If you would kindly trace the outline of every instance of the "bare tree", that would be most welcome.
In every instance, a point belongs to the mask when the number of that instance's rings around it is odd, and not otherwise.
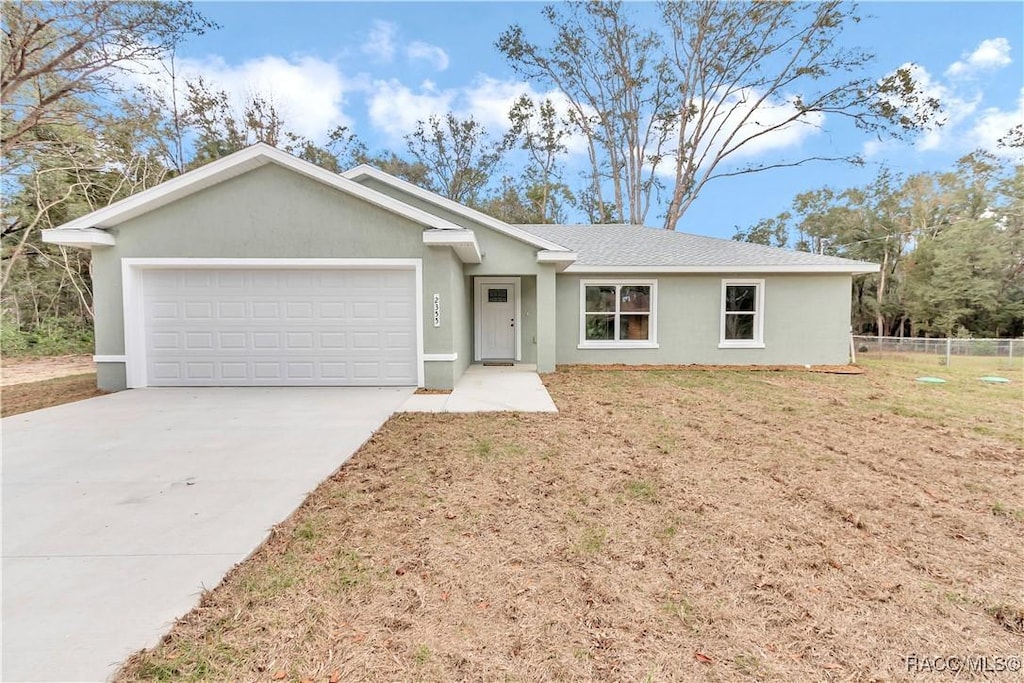
[[[663,158],[664,145],[669,141],[676,112],[676,99],[661,39],[655,32],[641,29],[628,16],[621,2],[573,2],[545,7],[542,13],[557,34],[548,48],[528,41],[522,28],[515,24],[503,33],[495,45],[523,76],[552,84],[567,97],[569,124],[586,140],[589,169],[585,196],[589,199],[587,209],[594,221],[644,223],[659,182],[656,173]]]
[[[0,153],[5,159],[17,147],[38,145],[41,141],[31,134],[41,127],[67,124],[78,117],[89,114],[88,108],[82,107],[82,98],[93,98],[122,90],[124,81],[118,79],[116,72],[132,68],[147,68],[187,35],[199,34],[216,26],[193,9],[191,2],[109,2],[105,0],[64,0],[51,2],[4,2],[2,8],[4,38],[0,50],[0,98],[3,102],[2,135],[0,139]]]
[[[426,121],[419,121],[414,132],[406,136],[408,151],[414,163],[426,168],[429,174],[429,184],[445,197],[464,204],[474,205],[480,200],[482,192],[492,180],[512,142],[509,136],[499,140],[490,139],[485,128],[473,118],[460,119],[450,111],[445,117],[432,116]]]
[[[659,3],[658,31],[641,31],[620,2],[600,1],[546,7],[544,15],[555,30],[555,38],[546,48],[527,41],[519,25],[508,28],[496,45],[520,74],[555,85],[569,100],[573,125],[588,141],[591,172],[589,192],[601,216],[643,223],[651,202],[664,181],[670,189],[663,227],[673,229],[707,184],[713,180],[821,160],[859,162],[855,153],[780,159],[759,154],[758,144],[794,127],[819,125],[825,115],[848,120],[866,132],[899,134],[935,120],[940,104],[920,91],[908,66],[880,79],[868,73],[872,55],[840,45],[840,34],[859,19],[855,5],[835,0],[813,3],[769,2],[744,3],[709,0]]]
[[[564,205],[573,203],[575,199],[568,186],[563,182],[561,159],[567,151],[566,140],[572,134],[568,122],[563,120],[551,98],[536,102],[524,94],[515,103],[509,114],[511,125],[509,136],[519,142],[529,159],[523,174],[523,183],[527,197],[542,222],[556,222],[562,219]]]

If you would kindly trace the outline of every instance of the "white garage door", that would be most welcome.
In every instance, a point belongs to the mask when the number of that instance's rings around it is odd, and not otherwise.
[[[147,383],[151,386],[295,386],[312,385],[341,386],[417,385],[415,274],[414,270],[310,269],[231,269],[147,269],[143,276],[143,290]]]

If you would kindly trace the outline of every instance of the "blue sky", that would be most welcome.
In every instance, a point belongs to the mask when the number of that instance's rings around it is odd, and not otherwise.
[[[538,3],[427,3],[327,2],[305,3],[203,3],[200,10],[223,27],[184,44],[177,55],[185,75],[200,75],[237,96],[253,90],[271,96],[285,114],[291,128],[316,140],[334,125],[347,124],[373,148],[405,149],[400,137],[432,112],[472,113],[493,132],[500,132],[507,103],[520,92],[546,93],[542,84],[524,84],[493,46],[496,39],[510,23],[520,23],[530,39],[542,41],[546,31]],[[828,185],[840,189],[869,182],[882,164],[902,173],[949,169],[956,159],[977,146],[993,148],[996,132],[1023,120],[1024,3],[888,2],[862,3],[860,12],[871,17],[843,35],[847,43],[877,55],[872,75],[880,77],[910,61],[921,66],[920,77],[947,104],[948,125],[904,142],[878,142],[826,118],[822,131],[781,142],[772,154],[863,153],[868,163],[862,169],[839,164],[815,164],[710,183],[678,227],[685,231],[730,238],[736,225],[745,226],[786,209],[796,193]],[[641,17],[654,5],[637,3],[629,7]],[[647,223],[661,224],[654,211]]]

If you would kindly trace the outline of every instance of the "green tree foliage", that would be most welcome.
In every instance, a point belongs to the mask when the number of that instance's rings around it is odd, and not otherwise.
[[[856,331],[886,335],[949,335],[965,331],[976,336],[1019,335],[1024,331],[1024,167],[1005,168],[991,154],[976,152],[961,159],[952,172],[919,174],[904,178],[883,169],[869,186],[837,192],[828,187],[796,196],[792,210],[737,231],[735,239],[847,257],[881,264],[881,272],[854,278],[853,319]]]

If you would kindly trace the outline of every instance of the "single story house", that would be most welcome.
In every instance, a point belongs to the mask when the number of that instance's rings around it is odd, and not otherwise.
[[[551,372],[557,364],[838,364],[848,362],[851,275],[878,271],[874,264],[632,225],[510,225],[364,165],[338,175],[266,145],[255,145],[44,233],[44,242],[92,249],[98,385],[107,390],[152,386],[312,385],[359,386],[397,385],[449,389],[470,364],[491,361],[535,364],[539,372]]]

